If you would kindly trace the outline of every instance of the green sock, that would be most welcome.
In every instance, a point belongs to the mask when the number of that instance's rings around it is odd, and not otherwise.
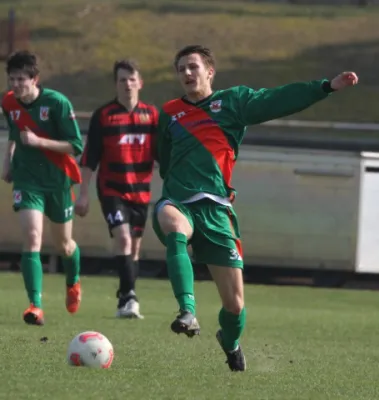
[[[222,342],[223,346],[226,351],[231,351],[235,350],[238,346],[238,341],[242,333],[245,326],[246,320],[246,310],[244,307],[239,315],[237,315],[229,312],[222,308],[219,314],[219,323],[222,329]]]
[[[67,257],[62,257],[62,263],[65,271],[66,277],[66,284],[69,285],[73,285],[79,281],[80,275],[80,250],[77,244],[76,247],[74,251],[71,256]]]
[[[187,251],[187,237],[183,234],[174,232],[167,235],[166,242],[167,250],[166,257],[169,279],[170,279],[174,294],[179,304],[181,310],[185,310],[195,314],[194,282],[194,277],[192,264]]]
[[[21,270],[23,277],[25,286],[29,299],[30,303],[39,308],[43,307],[42,306],[41,299],[42,293],[43,271],[39,252],[23,252],[21,258]]]

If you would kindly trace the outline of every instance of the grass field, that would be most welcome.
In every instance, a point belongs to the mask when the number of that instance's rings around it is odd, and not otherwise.
[[[123,399],[195,399],[314,400],[373,400],[379,398],[377,333],[379,329],[379,320],[377,316],[377,294],[372,292],[312,289],[306,288],[252,286],[246,287],[246,302],[248,309],[248,323],[242,341],[248,362],[248,372],[241,374],[231,373],[224,362],[224,357],[214,337],[217,327],[219,304],[215,289],[210,282],[196,282],[198,314],[202,327],[201,335],[191,340],[171,333],[168,327],[175,316],[176,304],[172,297],[168,281],[139,280],[138,288],[145,319],[136,321],[114,319],[116,279],[108,277],[83,278],[84,296],[81,311],[75,316],[68,315],[64,308],[63,276],[45,276],[44,302],[47,324],[43,327],[26,327],[20,318],[26,302],[20,275],[2,273],[0,281],[1,302],[0,307],[1,322],[0,349],[3,361],[0,365],[0,399],[28,399],[112,400]],[[65,361],[66,349],[72,337],[83,330],[97,330],[109,337],[115,347],[115,360],[110,370],[93,370],[68,366]],[[49,337],[46,343],[39,342],[42,336]]]
[[[255,3],[239,0],[155,0],[148,1],[126,0],[91,1],[85,0],[1,0],[0,5],[0,18],[5,18],[10,6],[15,7],[19,23],[30,28],[30,47],[40,55],[43,74],[43,81],[46,85],[63,91],[72,98],[77,109],[90,111],[114,94],[110,71],[115,58],[131,56],[139,60],[144,73],[145,83],[143,98],[159,105],[181,93],[175,79],[172,67],[172,60],[175,52],[184,45],[196,42],[211,46],[216,53],[219,63],[215,87],[245,84],[255,87],[270,87],[298,80],[331,77],[343,70],[354,69],[360,76],[361,85],[297,115],[297,118],[310,119],[362,121],[379,121],[377,106],[379,83],[377,68],[379,52],[379,31],[377,27],[379,8],[374,6],[363,8],[352,7],[302,6]],[[0,87],[5,87],[5,75],[0,75]]]

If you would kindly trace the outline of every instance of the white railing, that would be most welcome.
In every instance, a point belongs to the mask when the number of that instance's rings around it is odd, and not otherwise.
[[[320,121],[300,120],[296,120],[278,119],[260,124],[266,126],[298,128],[328,129],[339,130],[350,130],[373,131],[379,131],[379,123],[363,123],[331,121]],[[89,120],[93,112],[77,111],[75,114],[78,119]],[[0,108],[0,115],[2,114],[2,110]]]

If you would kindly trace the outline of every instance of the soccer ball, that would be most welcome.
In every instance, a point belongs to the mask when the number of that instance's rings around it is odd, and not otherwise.
[[[110,368],[114,357],[114,351],[111,342],[101,333],[93,331],[87,331],[79,334],[73,339],[69,345],[67,355],[67,361],[70,366],[84,366],[94,368]]]

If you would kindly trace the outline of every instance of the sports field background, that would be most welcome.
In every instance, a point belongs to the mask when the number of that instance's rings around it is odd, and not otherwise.
[[[75,316],[67,314],[64,304],[64,277],[45,274],[43,299],[46,318],[45,327],[26,327],[22,320],[22,313],[28,304],[20,273],[0,273],[0,355],[0,399],[103,400],[241,399],[266,400],[379,400],[378,295],[372,291],[337,290],[246,285],[247,326],[241,342],[249,364],[245,374],[232,374],[224,363],[225,358],[215,339],[219,301],[214,285],[210,282],[196,282],[198,314],[202,329],[201,335],[191,340],[171,333],[169,327],[176,314],[177,306],[168,281],[141,279],[137,285],[144,321],[115,320],[117,281],[115,277],[83,277],[83,301],[81,311]],[[40,54],[43,84],[62,91],[72,99],[77,110],[90,111],[114,95],[110,69],[115,58],[133,56],[140,61],[145,80],[144,100],[160,105],[165,101],[181,94],[170,63],[176,50],[188,43],[204,43],[215,50],[219,63],[216,87],[244,84],[254,87],[270,87],[297,80],[330,77],[344,70],[353,69],[360,75],[360,85],[295,116],[300,119],[378,122],[379,8],[288,6],[237,1],[165,0],[138,1],[134,0],[2,0],[0,4],[0,18],[5,18],[10,6],[16,7],[17,18],[30,27],[31,38],[30,49]],[[76,334],[86,330],[98,330],[110,339],[115,349],[115,359],[111,369],[106,371],[69,367],[65,360],[68,343]],[[2,216],[1,241],[17,238],[17,218],[11,211],[11,187],[0,183]],[[106,231],[97,203],[93,201],[90,225],[82,224],[82,236],[106,242]],[[6,88],[6,74],[0,74],[0,87]]]
[[[124,57],[134,57],[140,61],[145,81],[142,98],[159,106],[165,101],[181,94],[174,75],[172,65],[173,56],[179,48],[190,43],[200,43],[213,47],[219,64],[215,83],[217,87],[245,84],[254,87],[270,87],[294,81],[331,77],[344,70],[355,70],[360,76],[360,85],[335,96],[328,102],[323,102],[295,117],[305,119],[379,122],[377,109],[379,78],[377,71],[379,53],[378,6],[361,7],[343,6],[300,6],[235,0],[231,1],[199,0],[110,0],[106,1],[94,0],[2,0],[0,4],[0,18],[6,18],[9,7],[14,6],[19,21],[30,28],[30,49],[40,54],[43,84],[62,91],[72,99],[77,110],[91,111],[113,95],[111,70],[114,60]],[[5,74],[0,74],[0,87],[6,88]]]
[[[379,329],[377,314],[377,292],[355,291],[246,285],[247,326],[241,342],[249,364],[246,373],[231,373],[225,363],[225,358],[215,339],[219,302],[215,287],[209,282],[196,282],[198,314],[202,330],[200,336],[191,339],[171,333],[169,327],[176,314],[177,308],[168,281],[140,279],[137,287],[145,320],[118,320],[114,318],[116,303],[115,294],[117,283],[115,278],[105,277],[83,278],[83,302],[80,312],[73,316],[66,312],[64,304],[64,280],[62,276],[45,275],[43,300],[46,320],[45,327],[26,327],[22,321],[22,313],[27,303],[20,274],[1,273],[0,285],[2,299],[0,306],[0,352],[2,359],[0,366],[0,399],[103,400],[123,400],[127,399],[164,400],[195,398],[201,400],[237,399],[268,400],[373,400],[379,398],[377,333]],[[65,357],[68,344],[75,335],[86,330],[97,330],[106,335],[114,345],[115,359],[111,369],[99,371],[66,366]],[[43,337],[49,338],[46,342],[39,341]]]

